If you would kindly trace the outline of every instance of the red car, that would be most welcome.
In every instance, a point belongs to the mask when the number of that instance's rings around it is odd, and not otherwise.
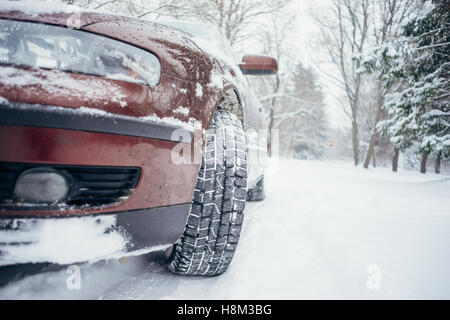
[[[265,139],[256,138],[256,130],[266,129],[263,113],[243,74],[274,74],[277,70],[277,60],[263,56],[245,56],[239,65],[235,62],[226,40],[212,28],[206,25],[180,22],[154,23],[121,16],[82,11],[63,5],[48,9],[40,2],[14,2],[0,3],[0,265],[42,262],[65,264],[141,254],[171,248],[169,268],[176,273],[194,275],[216,275],[225,271],[230,263],[239,239],[246,200],[261,200],[263,196],[262,156]]]

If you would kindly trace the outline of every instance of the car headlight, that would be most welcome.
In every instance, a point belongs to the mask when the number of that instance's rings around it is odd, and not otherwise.
[[[102,36],[83,31],[50,25],[18,21],[0,20],[0,64],[23,66],[38,68],[53,69],[77,73],[100,76],[102,77],[154,86],[159,83],[161,74],[161,65],[159,59],[152,53],[128,44]]]

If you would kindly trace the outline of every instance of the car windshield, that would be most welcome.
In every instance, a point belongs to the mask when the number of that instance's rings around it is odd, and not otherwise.
[[[219,29],[212,25],[207,24],[203,23],[197,23],[192,21],[170,20],[161,20],[157,22],[159,23],[176,28],[182,31],[203,39],[206,40],[214,45],[218,48],[234,61],[236,61],[233,51],[229,42]]]

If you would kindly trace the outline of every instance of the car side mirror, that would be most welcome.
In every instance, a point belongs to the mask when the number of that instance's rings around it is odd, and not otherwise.
[[[241,70],[244,75],[272,75],[277,73],[278,69],[278,64],[276,59],[272,57],[268,56],[260,55],[244,55],[242,62],[239,66]]]

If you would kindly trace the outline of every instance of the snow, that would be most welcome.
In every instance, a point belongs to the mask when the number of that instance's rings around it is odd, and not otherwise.
[[[157,115],[153,115],[151,116],[141,117],[140,119],[144,120],[145,121],[162,123],[175,127],[180,127],[188,130],[193,131],[200,129],[202,129],[202,125],[200,121],[192,117],[187,121],[183,121],[178,119],[174,117],[158,117]]]
[[[200,98],[200,100],[203,96],[203,89],[200,83],[196,83],[196,97]]]
[[[77,109],[75,109],[84,114],[100,116],[109,116],[113,115],[103,110],[91,108],[85,107],[81,107]]]
[[[126,95],[121,92],[121,88],[110,83],[105,83],[101,78],[94,81],[84,80],[75,80],[64,72],[57,72],[45,73],[45,77],[41,77],[42,71],[37,70],[33,70],[33,73],[20,69],[9,67],[3,67],[0,73],[0,83],[6,86],[13,87],[18,86],[22,87],[26,86],[37,85],[42,86],[47,92],[64,96],[69,96],[75,93],[85,100],[86,102],[90,102],[97,97],[101,97],[108,96],[114,102],[119,103],[121,107],[127,107],[127,102],[125,101]],[[174,117],[165,117],[161,118],[155,115],[140,118],[145,121],[164,123],[175,127],[179,127],[190,130],[194,130],[203,128],[201,122],[192,117],[186,121],[180,120]],[[80,112],[92,115],[107,116],[112,115],[98,109],[82,107],[73,112]],[[181,113],[188,116],[190,109],[183,107],[179,107],[175,113]]]
[[[143,84],[145,85],[145,82],[141,80],[135,78],[131,76],[130,76],[124,74],[117,73],[113,74],[108,74],[104,77],[114,80],[117,80],[127,82]]]
[[[99,97],[108,96],[114,102],[119,103],[121,107],[127,107],[126,95],[121,92],[121,88],[111,83],[99,78],[94,81],[78,79],[76,80],[64,72],[55,71],[51,72],[46,72],[36,69],[31,72],[26,70],[10,67],[2,67],[0,73],[0,81],[3,85],[12,87],[41,86],[47,93],[63,96],[70,96],[75,93],[81,98],[86,101],[91,101]]]
[[[222,77],[214,70],[212,70],[210,78],[210,82],[208,85],[208,87],[214,88],[223,89],[224,85]]]
[[[187,107],[180,106],[174,110],[173,109],[173,113],[178,114],[180,114],[187,117],[189,115],[190,109]]]
[[[9,102],[10,101],[2,96],[0,96],[0,104],[4,104]]]
[[[22,224],[30,226],[23,229],[13,232],[6,230],[0,230],[0,237],[3,243],[17,243],[31,241],[34,243],[28,245],[15,247],[10,251],[11,246],[0,245],[0,251],[2,251],[2,261],[0,261],[0,265],[5,262],[26,260],[33,263],[49,261],[54,261],[61,264],[70,263],[74,261],[81,261],[99,259],[103,258],[105,253],[113,254],[125,250],[126,244],[124,237],[119,232],[112,232],[106,233],[105,231],[115,226],[116,216],[106,216],[102,217],[86,217],[74,218],[70,220],[64,219],[43,219],[31,221],[23,219]]]
[[[444,116],[450,116],[450,112],[444,112],[440,110],[436,109],[434,109],[430,111],[426,114],[431,117]]]
[[[48,1],[44,6],[42,1],[0,1],[0,10],[5,11],[19,11],[23,12],[32,16],[37,16],[41,14],[47,14],[70,13],[80,13],[85,11],[80,7],[71,5],[63,4],[60,2]]]
[[[45,6],[42,1],[31,0],[21,1],[0,1],[0,10],[5,11],[20,11],[33,17],[36,17],[43,14],[58,14],[62,13],[78,15],[84,13],[88,13],[93,12],[107,14],[117,16],[122,16],[126,13],[117,13],[113,11],[108,10],[105,8],[92,8],[86,9],[77,5],[72,5],[61,3],[61,1],[55,0],[46,0]]]
[[[349,163],[290,160],[281,159],[279,163],[274,162],[271,168],[278,167],[278,172],[266,176],[266,201],[248,204],[240,243],[233,262],[228,271],[221,276],[209,278],[192,278],[174,275],[169,272],[162,253],[158,252],[146,256],[132,257],[126,265],[114,260],[81,265],[81,290],[67,290],[66,283],[69,276],[65,267],[58,270],[37,265],[38,273],[27,272],[22,268],[0,270],[0,282],[11,281],[0,289],[0,299],[36,298],[115,299],[301,299],[334,298],[395,299],[450,298],[450,258],[448,254],[450,250],[450,176],[401,171],[395,174],[387,168],[368,169],[356,168]]]
[[[116,115],[115,114],[106,112],[106,111],[98,109],[86,107],[83,106],[78,108],[70,108],[54,106],[46,106],[44,107],[48,110],[59,112],[69,113],[76,114],[81,114],[95,116],[112,118]],[[41,105],[33,104],[29,105],[23,105],[25,106],[17,105],[13,107],[15,108],[28,109],[41,109],[42,107]]]

